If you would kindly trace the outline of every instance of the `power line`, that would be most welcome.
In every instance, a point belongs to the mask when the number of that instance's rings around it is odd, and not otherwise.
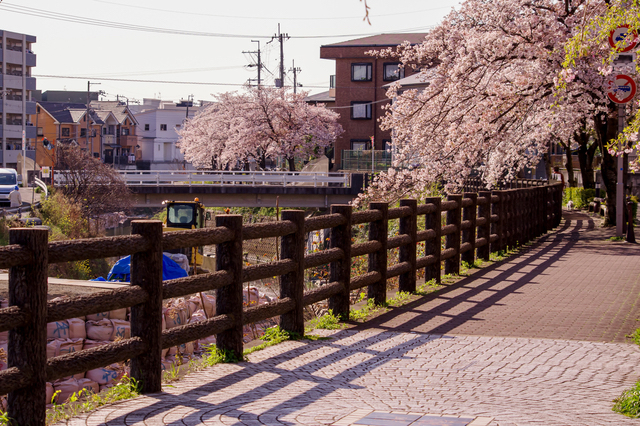
[[[66,14],[39,9],[15,5],[4,2],[0,2],[0,10],[4,10],[8,12],[80,24],[102,27],[134,31],[175,35],[227,38],[255,38],[268,39],[273,36],[267,35],[243,34],[215,33],[186,30],[173,29],[160,27],[154,27],[102,20]],[[379,34],[379,32],[371,33],[327,35],[313,35],[291,36],[292,39],[313,39],[334,38],[361,37]],[[392,33],[419,31],[433,28],[435,26],[426,26],[424,27],[418,27],[387,31]]]
[[[102,0],[92,0],[96,2],[121,6],[126,7],[152,11],[165,12],[173,14],[180,14],[192,16],[204,16],[230,19],[240,19],[245,20],[249,19],[256,20],[289,20],[302,21],[334,20],[358,19],[363,17],[361,16],[327,17],[309,17],[305,16],[301,17],[280,17],[251,16],[229,15],[210,14],[195,12],[188,12],[181,10],[174,10],[155,8],[135,5]],[[407,15],[414,15],[418,13],[444,9],[449,9],[455,6],[443,6],[441,7],[431,8],[408,12],[402,12],[376,15],[372,14],[369,16],[374,17],[381,17]]]
[[[78,79],[83,80],[130,82],[141,83],[166,84],[195,85],[227,86],[241,87],[246,85],[246,83],[232,83],[210,82],[185,81],[163,80],[135,79],[117,78],[113,77],[79,76],[69,76],[59,75],[39,74],[41,75],[34,74],[33,77],[38,78]],[[306,88],[319,89],[328,89],[327,85],[305,85]],[[350,89],[357,88],[360,86],[338,86],[335,88],[344,89]],[[368,89],[380,89],[384,87],[370,87]],[[388,101],[386,99],[379,102]],[[377,102],[370,102],[373,103],[379,103]]]

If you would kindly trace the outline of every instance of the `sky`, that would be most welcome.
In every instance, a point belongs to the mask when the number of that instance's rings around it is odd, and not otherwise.
[[[87,82],[91,81],[91,91],[104,91],[104,99],[128,99],[131,104],[149,98],[177,101],[182,99],[213,100],[213,94],[239,90],[250,79],[256,79],[256,55],[249,53],[257,50],[259,42],[263,64],[263,84],[272,85],[279,66],[279,43],[271,38],[280,30],[289,37],[284,43],[285,84],[292,87],[293,75],[290,69],[299,67],[298,82],[304,87],[297,89],[317,93],[328,90],[330,75],[335,74],[335,61],[319,58],[320,46],[382,33],[405,32],[425,32],[438,23],[460,0],[368,0],[370,24],[363,20],[366,11],[361,0],[230,0],[56,0],[0,0],[0,29],[37,36],[37,40],[32,49],[37,56],[37,65],[32,71],[38,90],[87,90]]]

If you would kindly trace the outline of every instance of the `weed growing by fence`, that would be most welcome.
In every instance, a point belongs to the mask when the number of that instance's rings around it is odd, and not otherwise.
[[[346,325],[341,323],[339,317],[333,314],[332,310],[330,309],[322,316],[314,319],[308,322],[306,330],[319,329],[326,329],[330,330],[341,329],[346,327]]]
[[[105,391],[96,394],[83,389],[71,395],[68,402],[59,404],[55,403],[55,398],[58,391],[54,395],[54,399],[51,401],[53,405],[47,412],[47,416],[46,420],[47,424],[53,424],[61,421],[95,409],[104,405],[123,400],[134,398],[139,396],[139,386],[136,380],[126,375],[125,375],[119,383]],[[0,417],[0,424],[2,424],[2,417]]]
[[[613,411],[624,415],[628,417],[636,418],[640,418],[640,381],[634,387],[628,390],[624,391],[622,395],[614,400],[614,405],[612,409]]]

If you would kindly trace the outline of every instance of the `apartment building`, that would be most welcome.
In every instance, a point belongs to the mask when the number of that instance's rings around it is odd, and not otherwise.
[[[135,112],[135,116],[139,123],[140,148],[139,153],[140,160],[149,164],[150,169],[154,170],[161,169],[189,169],[193,167],[184,161],[184,157],[178,146],[179,136],[177,132],[182,126],[187,118],[191,118],[199,112],[200,107],[194,105],[192,101],[185,101],[178,103],[156,99],[143,99],[143,105],[131,106]]]
[[[407,33],[403,34],[384,34],[321,46],[320,51],[320,58],[336,60],[335,76],[332,76],[330,92],[306,100],[312,102],[330,102],[331,98],[335,98],[335,104],[331,105],[340,115],[339,122],[345,131],[336,142],[333,154],[333,170],[352,168],[349,164],[342,161],[344,157],[355,158],[354,151],[371,150],[372,136],[374,141],[373,149],[385,153],[391,141],[391,133],[380,129],[378,119],[385,114],[384,107],[391,101],[387,98],[385,85],[416,73],[413,69],[399,68],[400,62],[391,58],[380,59],[366,53],[373,50],[381,50],[397,46],[407,41],[415,45],[423,41],[427,33]]]
[[[36,88],[36,80],[31,76],[32,68],[36,66],[36,56],[32,50],[32,44],[36,42],[36,37],[7,31],[0,30],[0,60],[1,64],[0,89],[2,100],[0,107],[2,118],[0,125],[0,135],[2,139],[0,156],[2,167],[9,167],[16,168],[18,155],[22,153],[22,141],[24,137],[27,148],[27,157],[34,159],[36,154],[33,149],[35,145],[36,130],[29,118],[30,114],[36,114],[36,103],[32,101],[31,94]]]

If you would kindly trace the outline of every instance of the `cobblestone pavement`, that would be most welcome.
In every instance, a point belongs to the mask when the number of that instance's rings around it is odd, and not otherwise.
[[[447,415],[493,419],[489,425],[631,425],[639,422],[611,412],[612,400],[637,381],[640,349],[624,341],[624,335],[637,325],[640,262],[630,260],[638,254],[638,247],[604,241],[608,234],[595,228],[585,216],[569,215],[563,227],[516,258],[481,271],[435,297],[425,298],[396,311],[402,314],[394,320],[386,314],[362,327],[334,332],[320,330],[329,340],[287,342],[249,355],[249,362],[219,365],[191,375],[158,393],[109,406],[66,422],[72,425],[331,425],[354,413],[376,411]]]

